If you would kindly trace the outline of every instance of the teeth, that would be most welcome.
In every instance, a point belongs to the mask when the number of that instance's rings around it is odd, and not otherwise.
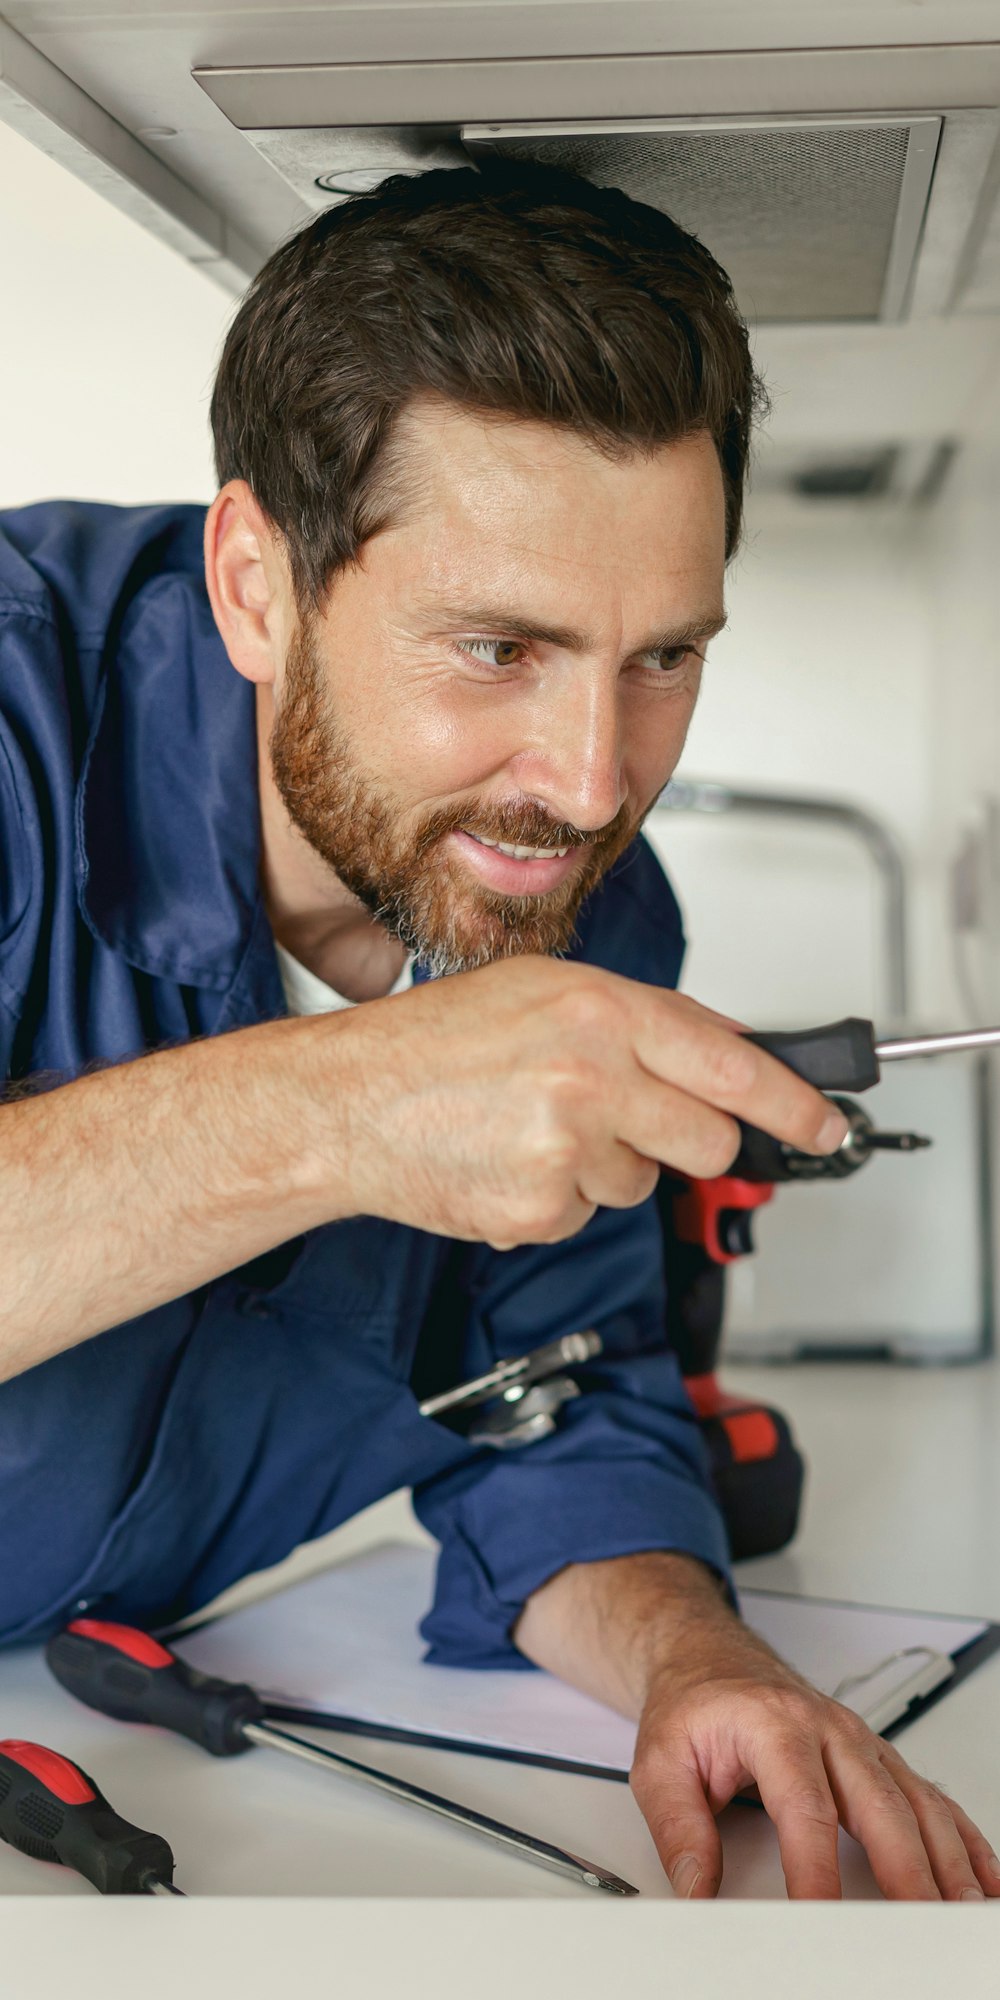
[[[474,836],[482,845],[492,848],[510,857],[519,860],[562,858],[569,851],[568,847],[555,848],[551,847],[534,847],[508,844],[490,841],[481,836]]]

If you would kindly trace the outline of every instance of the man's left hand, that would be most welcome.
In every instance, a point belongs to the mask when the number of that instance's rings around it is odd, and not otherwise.
[[[840,1898],[838,1832],[842,1825],[864,1849],[883,1895],[891,1899],[956,1900],[1000,1896],[1000,1867],[985,1837],[959,1805],[909,1767],[896,1749],[875,1735],[853,1712],[811,1688],[737,1627],[728,1656],[694,1680],[673,1670],[652,1685],[642,1716],[631,1783],[675,1892],[682,1897],[714,1897],[722,1878],[722,1847],[714,1816],[736,1795],[755,1790],[776,1828],[789,1898]]]
[[[921,1777],[853,1712],[812,1688],[739,1619],[723,1597],[721,1582],[702,1563],[678,1553],[653,1552],[568,1566],[530,1596],[514,1631],[515,1642],[528,1658],[640,1722],[631,1785],[676,1894],[704,1899],[719,1892],[723,1851],[715,1817],[738,1794],[755,1793],[776,1827],[788,1893],[793,1899],[841,1897],[837,1836],[841,1826],[864,1847],[881,1892],[891,1899],[954,1900],[1000,1897],[1000,1862],[970,1817],[936,1785]]]

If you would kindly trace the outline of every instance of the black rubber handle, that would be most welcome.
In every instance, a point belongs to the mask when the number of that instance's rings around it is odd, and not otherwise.
[[[880,1078],[880,1069],[875,1050],[875,1031],[871,1022],[855,1017],[848,1018],[822,1027],[798,1031],[778,1031],[750,1034],[749,1039],[756,1045],[777,1058],[804,1080],[825,1091],[863,1091],[876,1085]]]
[[[164,1838],[130,1824],[114,1811],[93,1780],[69,1760],[43,1746],[19,1740],[0,1741],[0,1838],[30,1857],[71,1867],[104,1894],[148,1894],[151,1880],[172,1884],[175,1857]]]
[[[216,1756],[234,1755],[251,1747],[243,1732],[245,1723],[264,1719],[264,1705],[252,1688],[199,1673],[151,1636],[129,1627],[97,1620],[78,1619],[46,1645],[46,1662],[61,1685],[87,1705],[117,1719],[155,1725],[183,1735]]]

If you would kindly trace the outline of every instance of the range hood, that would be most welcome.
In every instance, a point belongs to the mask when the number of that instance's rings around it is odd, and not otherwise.
[[[557,161],[665,208],[707,241],[733,275],[740,304],[754,325],[886,326],[931,315],[1000,315],[1000,42],[967,35],[972,21],[1000,23],[993,0],[921,0],[877,0],[878,45],[822,47],[846,24],[845,7],[766,0],[737,20],[729,0],[521,0],[455,0],[446,9],[430,0],[282,5],[237,0],[195,11],[175,0],[115,23],[120,7],[52,0],[42,21],[35,6],[11,0],[0,23],[0,116],[235,291],[297,220],[390,170],[463,163],[488,151]],[[867,23],[850,9],[858,43]]]
[[[756,0],[753,9],[731,0],[280,0],[156,0],[45,0],[0,0],[0,116],[235,295],[287,234],[313,214],[391,172],[466,165],[488,152],[555,160],[663,206],[706,242],[730,271],[774,400],[769,432],[761,441],[756,492],[777,504],[828,504],[838,494],[883,507],[931,497],[955,448],[976,428],[978,399],[1000,360],[1000,15],[988,0]]]
[[[395,169],[416,172],[431,164],[459,166],[490,155],[555,164],[662,209],[710,245],[732,278],[743,312],[757,324],[900,319],[910,300],[943,125],[940,115],[907,116],[757,119],[593,121],[573,124],[463,125],[453,134],[415,129],[249,130],[245,135],[311,206],[319,209]],[[947,200],[949,173],[945,170],[938,196]],[[981,113],[992,144],[995,120]]]
[[[464,164],[488,154],[552,162],[662,208],[705,240],[731,274],[742,310],[754,325],[882,324],[934,313],[1000,311],[1000,47],[810,51],[551,62],[425,63],[195,70],[196,82],[310,209],[319,209],[391,171]],[[350,122],[329,115],[348,101],[354,110]]]
[[[943,121],[936,117],[729,121],[697,123],[638,121],[630,127],[579,127],[560,130],[463,128],[462,139],[475,150],[560,165],[666,211],[710,245],[731,277],[743,310],[758,323],[900,318],[910,291]]]

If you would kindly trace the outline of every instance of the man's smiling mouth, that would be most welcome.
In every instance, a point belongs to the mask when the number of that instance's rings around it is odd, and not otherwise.
[[[559,847],[518,845],[488,840],[484,836],[473,833],[467,829],[463,829],[469,837],[475,840],[482,846],[491,848],[513,859],[521,861],[525,860],[562,858],[570,851],[568,846]]]
[[[450,835],[465,868],[484,886],[497,894],[514,897],[541,897],[557,891],[579,874],[585,851],[580,843],[565,843],[559,846],[495,840],[460,827]]]

